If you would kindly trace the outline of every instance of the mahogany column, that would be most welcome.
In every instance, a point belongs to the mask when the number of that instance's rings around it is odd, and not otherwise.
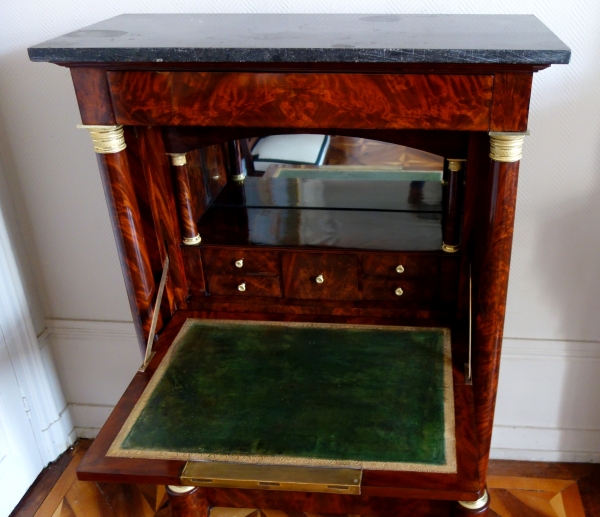
[[[193,202],[188,174],[186,156],[184,153],[169,153],[176,184],[179,218],[180,218],[183,244],[188,245],[195,245],[201,243],[201,237],[198,231],[196,221],[194,217]]]
[[[209,508],[204,489],[199,487],[185,486],[174,486],[168,485],[167,492],[172,511],[173,517],[208,517],[209,513]]]
[[[481,257],[478,263],[479,272],[474,303],[475,322],[473,331],[474,361],[474,390],[480,478],[485,479],[488,465],[494,414],[506,304],[515,212],[519,163],[522,156],[523,133],[490,133],[490,164],[489,183],[486,190],[488,198],[488,212],[479,216],[488,219],[484,242],[480,242]]]
[[[460,233],[462,213],[461,203],[462,201],[462,188],[464,181],[464,159],[448,159],[445,170],[443,186],[444,186],[443,205],[443,241],[442,250],[449,253],[456,253],[460,248]]]
[[[147,339],[153,312],[152,302],[156,286],[152,273],[149,255],[145,244],[140,213],[126,153],[126,145],[122,126],[81,125],[77,127],[88,129],[92,139],[97,158],[116,242],[120,256],[125,258],[121,264],[133,318],[141,350],[145,351],[146,343],[139,338]]]

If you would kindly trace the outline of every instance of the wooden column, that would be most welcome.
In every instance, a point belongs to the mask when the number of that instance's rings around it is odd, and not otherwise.
[[[121,264],[131,309],[142,354],[145,349],[153,312],[152,303],[156,288],[152,272],[149,255],[145,245],[139,208],[126,152],[126,145],[122,126],[80,125],[79,128],[87,129],[92,139],[98,162],[118,250],[122,259]]]
[[[245,163],[243,158],[242,149],[239,140],[233,140],[228,143],[229,176],[230,179],[237,182],[243,182],[247,175],[247,171],[242,167]]]
[[[172,517],[208,517],[209,513],[209,508],[204,489],[199,487],[183,486],[174,486],[168,485],[167,492],[172,511]]]
[[[171,159],[173,174],[175,180],[178,205],[178,210],[181,226],[182,240],[184,245],[195,245],[200,243],[201,239],[194,216],[192,193],[188,175],[186,156],[184,153],[168,153]]]
[[[490,162],[489,184],[485,190],[488,196],[487,213],[480,213],[478,217],[485,217],[487,221],[487,232],[479,247],[481,254],[477,261],[477,286],[473,299],[475,320],[473,342],[474,361],[473,378],[479,459],[480,478],[485,479],[488,465],[501,352],[514,224],[518,174],[524,133],[490,133]]]
[[[456,253],[460,248],[462,207],[465,159],[448,159],[444,174],[443,209],[443,251],[450,253]]]

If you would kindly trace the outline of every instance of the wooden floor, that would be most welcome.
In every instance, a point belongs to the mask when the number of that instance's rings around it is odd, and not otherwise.
[[[492,461],[488,478],[491,503],[490,517],[600,517],[600,465],[581,464]],[[43,472],[10,517],[172,517],[164,487],[150,485],[120,485],[104,483],[83,482],[76,480],[76,469],[91,441],[81,440],[74,448],[63,455],[58,461]],[[213,508],[210,517],[286,517],[285,513],[267,510],[245,509]],[[311,513],[309,517],[320,517]]]

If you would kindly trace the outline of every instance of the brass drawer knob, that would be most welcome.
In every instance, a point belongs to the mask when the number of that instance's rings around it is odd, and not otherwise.
[[[239,260],[238,259],[235,263],[235,266],[238,268],[242,268],[243,266],[243,258]]]
[[[315,283],[322,284],[324,282],[324,278],[322,274],[318,275],[315,280],[317,282]]]
[[[403,294],[403,290],[401,287],[397,287],[394,292],[396,296],[402,296]]]
[[[238,286],[238,290],[242,292],[244,292],[246,289],[246,285],[244,281],[243,283],[242,283]]]
[[[405,271],[404,266],[400,264],[396,268],[396,272],[400,274],[404,272]]]

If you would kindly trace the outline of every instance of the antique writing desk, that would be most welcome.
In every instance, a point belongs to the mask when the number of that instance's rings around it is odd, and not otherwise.
[[[30,48],[30,59],[70,67],[84,127],[89,129],[97,155],[143,359],[142,366],[82,462],[78,476],[85,480],[166,484],[174,515],[204,517],[212,506],[373,515],[477,515],[487,513],[489,499],[485,490],[504,317],[519,166],[534,72],[569,60],[570,50],[533,16],[214,15],[123,15]],[[320,159],[301,158],[315,140]],[[270,166],[258,169],[270,146]]]

